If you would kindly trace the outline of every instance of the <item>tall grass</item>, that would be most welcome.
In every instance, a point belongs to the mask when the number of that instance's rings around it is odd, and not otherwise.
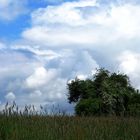
[[[33,108],[34,107],[27,107],[27,105],[23,111],[19,111],[16,105],[12,106],[11,106],[10,110],[7,104],[5,108],[2,113],[1,111],[0,120],[0,140],[139,140],[140,138],[140,132],[139,134],[140,126],[140,119],[135,117],[136,118],[129,117],[125,118],[121,117],[85,117],[67,116],[63,114],[46,115],[37,113]]]

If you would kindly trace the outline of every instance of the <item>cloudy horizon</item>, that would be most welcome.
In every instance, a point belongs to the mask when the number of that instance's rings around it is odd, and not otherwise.
[[[1,88],[0,101],[2,107],[7,101],[9,102],[15,100],[19,106],[23,106],[26,104],[33,104],[36,106],[44,105],[42,106],[60,105],[61,108],[70,112],[73,111],[73,106],[68,103],[67,98],[67,82],[77,76],[82,79],[89,77],[94,73],[95,69],[103,67],[113,72],[117,72],[119,71],[128,75],[133,85],[140,90],[140,68],[139,64],[140,56],[140,7],[140,2],[137,0],[63,0],[26,0],[22,1],[18,0],[0,0],[0,69],[0,90]]]

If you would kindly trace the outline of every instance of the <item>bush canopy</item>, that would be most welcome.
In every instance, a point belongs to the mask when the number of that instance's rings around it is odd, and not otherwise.
[[[130,83],[129,77],[127,75],[120,73],[112,73],[107,70],[103,68],[99,69],[98,69],[91,79],[81,80],[77,78],[76,78],[69,83],[67,84],[68,90],[68,97],[69,103],[76,103],[75,109],[75,113],[78,115],[83,115],[87,116],[92,115],[120,115],[125,114],[129,112],[130,114],[139,113],[140,111],[140,96],[139,91],[134,88]]]

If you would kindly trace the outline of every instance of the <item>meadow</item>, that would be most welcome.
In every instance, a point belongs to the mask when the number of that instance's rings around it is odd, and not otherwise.
[[[63,112],[59,110],[53,113],[54,109],[51,114],[48,114],[46,110],[45,110],[41,107],[40,111],[36,111],[34,107],[35,106],[27,106],[22,110],[19,109],[15,102],[12,105],[6,104],[4,109],[0,112],[0,140],[140,140],[140,120],[138,116],[132,117],[121,117],[111,116],[86,117],[81,117],[73,115],[68,115]]]
[[[0,140],[139,140],[140,138],[140,120],[139,118],[129,117],[125,118],[121,117],[87,117],[65,116],[53,116],[31,115],[13,115],[9,116],[1,115],[0,118]]]

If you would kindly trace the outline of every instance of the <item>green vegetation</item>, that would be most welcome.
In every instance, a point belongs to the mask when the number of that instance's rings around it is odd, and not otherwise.
[[[34,106],[25,106],[25,108],[21,111],[15,103],[12,104],[14,105],[8,105],[8,103],[7,103],[4,110],[0,112],[0,140],[138,140],[140,139],[140,135],[139,131],[140,127],[140,121],[139,117],[120,117],[112,116],[102,117],[104,116],[96,117],[89,117],[69,116],[67,115],[63,112],[59,112],[56,114],[52,112],[52,114],[48,115],[46,111],[44,111],[42,107],[40,111],[39,112],[35,110]],[[96,103],[98,106],[98,101],[94,101],[94,105],[90,108],[96,106],[97,109]],[[86,101],[85,99],[85,104],[87,104]]]
[[[140,132],[139,134],[140,126],[140,119],[134,118],[128,118],[106,117],[86,117],[54,116],[46,116],[48,117],[40,116],[8,116],[8,117],[1,115],[0,118],[0,140],[139,140],[140,138]]]
[[[69,92],[68,97],[69,102],[72,103],[72,102],[76,103],[75,110],[76,114],[81,116],[82,115],[86,116],[105,115],[113,115],[118,116],[123,115],[140,115],[140,95],[139,91],[132,87],[132,86],[127,75],[119,73],[111,73],[107,70],[103,69],[99,69],[95,74],[92,79],[80,80],[77,78],[69,83],[68,84],[68,88]]]

